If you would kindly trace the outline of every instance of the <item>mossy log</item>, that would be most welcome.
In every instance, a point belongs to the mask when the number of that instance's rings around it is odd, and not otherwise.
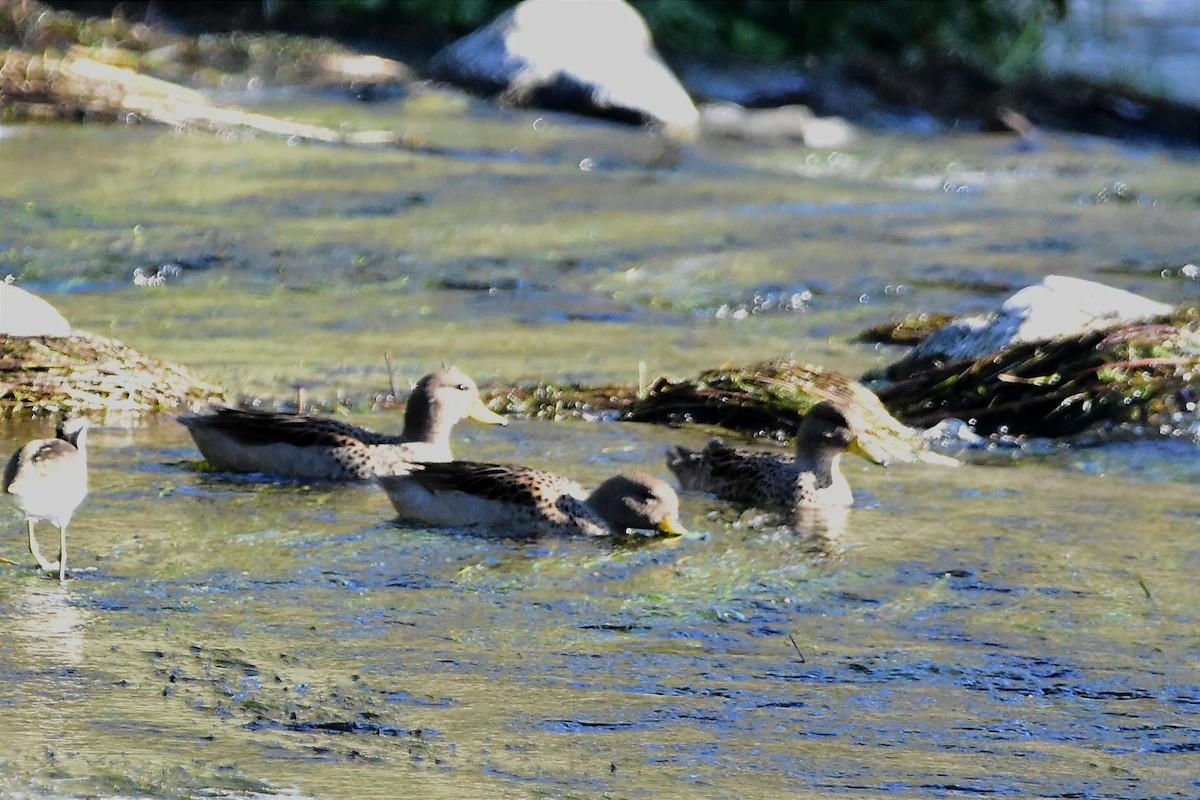
[[[950,417],[971,422],[978,432],[1058,437],[1077,434],[1097,425],[1145,422],[1171,427],[1176,414],[1195,413],[1200,400],[1200,309],[1191,308],[1145,323],[1120,325],[1071,337],[1011,346],[976,360],[962,359],[930,366],[893,383],[876,387],[880,399],[902,422],[925,428]]]
[[[956,318],[954,315],[946,313],[925,313],[906,317],[897,321],[875,325],[861,332],[856,340],[863,343],[913,346],[924,340],[928,336]]]
[[[692,380],[657,379],[644,394],[631,384],[596,387],[539,385],[528,387],[488,387],[483,390],[491,408],[507,413],[542,418],[607,415],[629,421],[675,424],[690,423],[717,426],[755,436],[782,439],[793,436],[804,413],[825,399],[856,411],[864,422],[863,446],[883,460],[894,462],[924,461],[945,464],[953,461],[928,451],[916,432],[896,420],[869,389],[845,376],[823,368],[782,359],[743,367],[723,367],[704,372]]]
[[[83,51],[73,52],[61,58],[29,55],[17,50],[0,51],[0,108],[19,117],[40,117],[134,121],[144,120],[177,127],[202,127],[220,131],[240,128],[301,140],[350,145],[375,145],[398,144],[398,138],[390,131],[347,131],[291,121],[211,103],[202,93],[122,67],[114,66],[86,56]]]
[[[333,39],[271,32],[254,33],[242,31],[193,35],[182,33],[173,25],[127,19],[118,11],[109,17],[83,15],[51,7],[36,0],[0,0],[0,50],[11,47],[15,53],[54,55],[74,52],[115,66],[172,80],[227,88],[238,79],[271,85],[340,85],[350,87],[405,82],[413,77],[406,64],[388,59],[363,55]]]
[[[74,410],[94,414],[136,415],[172,409],[184,405],[222,396],[221,390],[179,367],[141,353],[115,340],[77,330],[71,337],[28,337],[0,336],[0,416],[9,417]]]
[[[148,121],[178,127],[190,126],[221,131],[244,129],[301,140],[367,146],[402,144],[392,131],[351,131],[290,121],[212,103],[204,94],[150,73],[222,87],[231,75],[274,83],[341,85],[365,92],[365,88],[405,82],[412,78],[406,66],[388,59],[360,55],[329,40],[270,34],[235,34],[186,37],[161,28],[120,18],[95,19],[49,8],[32,0],[16,3],[0,1],[0,111],[6,117],[109,121]]]
[[[587,386],[579,384],[555,384],[541,383],[515,386],[481,386],[481,393],[490,408],[504,414],[537,419],[559,419],[604,417],[623,418],[637,397],[638,388],[631,384],[615,384],[600,386]]]
[[[857,412],[863,423],[862,446],[886,462],[926,461],[943,463],[949,460],[928,451],[916,432],[894,418],[870,389],[846,376],[821,367],[788,360],[779,360],[742,367],[723,367],[701,373],[696,379],[675,382],[660,378],[643,397],[637,398],[624,413],[632,421],[661,422],[692,422],[715,425],[760,436],[793,437],[803,415],[818,402],[828,401]]]

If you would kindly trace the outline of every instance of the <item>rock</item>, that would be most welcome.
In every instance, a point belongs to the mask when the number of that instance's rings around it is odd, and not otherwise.
[[[960,318],[937,330],[915,347],[892,371],[905,372],[903,365],[922,363],[934,360],[976,359],[1009,345],[1071,336],[1121,323],[1142,321],[1172,312],[1172,307],[1129,292],[1088,280],[1050,274],[1040,282],[1019,291],[1004,302],[995,314]]]
[[[706,135],[761,141],[798,141],[811,148],[832,148],[845,146],[854,139],[854,131],[851,125],[838,117],[820,118],[805,106],[793,105],[769,109],[749,109],[734,103],[709,103],[701,107],[701,131]]]
[[[60,312],[45,300],[24,290],[5,280],[0,282],[0,335],[28,337],[37,336],[69,336],[72,332],[71,325]]]
[[[812,105],[813,83],[808,74],[784,65],[757,65],[722,63],[717,64],[701,61],[688,61],[680,64],[677,70],[679,77],[694,98],[714,103],[733,103],[744,107],[765,108],[796,104]]]
[[[444,48],[429,63],[433,77],[488,95],[498,94],[512,104],[570,111],[637,123],[660,123],[675,137],[692,138],[699,120],[699,113],[685,90],[654,49],[647,26],[639,14],[623,0],[525,0],[483,28]]]

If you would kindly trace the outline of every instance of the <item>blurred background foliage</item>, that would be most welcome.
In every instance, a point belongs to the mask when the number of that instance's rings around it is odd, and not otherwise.
[[[1014,78],[1034,68],[1045,24],[1067,14],[1069,0],[630,0],[650,25],[659,48],[669,55],[711,60],[725,59],[766,63],[813,57],[831,60],[865,58],[895,61],[911,67],[953,59],[1001,79]],[[516,0],[227,0],[220,2],[193,0],[149,0],[145,2],[84,2],[50,2],[52,6],[92,15],[117,14],[131,19],[159,17],[219,30],[257,30],[269,27],[294,33],[318,33],[369,40],[420,56],[490,21]]]
[[[805,56],[832,58],[880,57],[913,66],[948,59],[959,60],[992,73],[1009,73],[1034,66],[1044,24],[1066,13],[1066,0],[737,0],[728,3],[709,0],[644,0],[634,3],[645,16],[663,49],[712,57],[725,53],[743,59],[770,62]]]
[[[756,108],[801,103],[819,113],[874,127],[904,124],[908,108],[929,116],[914,123],[925,130],[931,119],[971,129],[1028,131],[1050,127],[1196,147],[1196,107],[1117,74],[1107,76],[1056,72],[1042,62],[1046,43],[1062,33],[1058,22],[1085,19],[1093,7],[1085,0],[629,0],[643,15],[668,63],[682,74],[690,70],[688,88],[698,100],[732,100]],[[9,48],[9,62],[66,52],[78,45],[102,55],[100,59],[166,79],[201,85],[225,84],[226,76],[234,72],[279,85],[344,79],[328,61],[359,53],[386,56],[420,74],[426,61],[445,45],[489,23],[517,2],[511,0],[0,0],[0,49]],[[743,81],[744,91],[730,93],[727,82],[704,80],[713,75],[732,75]],[[17,76],[16,94],[29,94],[26,77],[11,68],[0,73]],[[1134,0],[1094,0],[1121,5]]]

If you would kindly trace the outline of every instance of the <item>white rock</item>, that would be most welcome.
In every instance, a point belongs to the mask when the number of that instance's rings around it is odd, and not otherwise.
[[[671,132],[684,135],[694,133],[700,116],[690,97],[653,47],[649,30],[639,13],[622,0],[525,0],[483,28],[449,45],[434,57],[430,65],[435,77],[488,93],[502,92],[505,98],[517,104],[563,108],[607,116],[627,117],[662,123]]]
[[[6,281],[0,281],[0,335],[31,337],[32,336],[70,336],[72,331],[71,326],[62,314],[48,302]]]
[[[994,314],[961,318],[945,325],[916,346],[903,361],[908,362],[932,358],[947,359],[978,358],[1009,345],[1075,335],[1125,322],[1138,322],[1168,313],[1172,307],[1126,291],[1088,280],[1050,274],[1042,281],[1019,291],[1007,299]]]

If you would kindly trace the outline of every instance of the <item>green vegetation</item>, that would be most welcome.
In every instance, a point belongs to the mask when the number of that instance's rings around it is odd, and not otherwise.
[[[773,61],[800,56],[884,57],[914,65],[951,58],[999,75],[1032,62],[1045,20],[1066,14],[1067,0],[857,0],[630,0],[651,27],[658,45],[666,51],[711,57],[728,56],[757,61]],[[308,15],[344,24],[351,18],[373,18],[437,29],[449,35],[460,35],[481,26],[513,4],[513,0],[324,0],[308,3],[286,0],[280,4],[280,18],[302,22]]]
[[[1066,0],[1032,0],[1022,3],[999,0],[798,0],[742,0],[734,2],[707,0],[635,0],[634,4],[645,17],[664,50],[710,55],[729,54],[742,58],[767,61],[800,56],[884,58],[914,66],[948,60],[960,61],[996,75],[1011,74],[1033,64],[1045,20],[1066,14]]]

